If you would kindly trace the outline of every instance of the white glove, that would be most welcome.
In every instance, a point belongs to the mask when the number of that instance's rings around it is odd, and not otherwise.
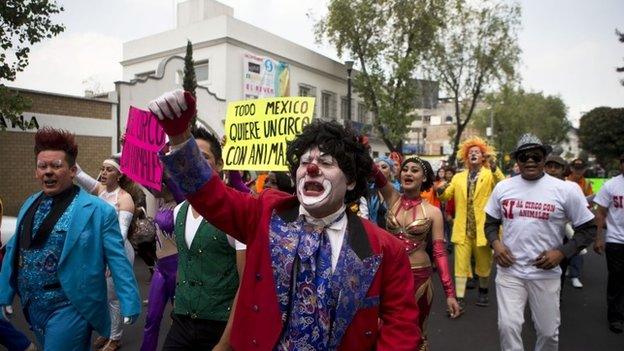
[[[121,233],[124,240],[126,240],[128,235],[129,229],[132,221],[133,215],[134,214],[128,211],[123,210],[119,212],[118,217],[120,228]]]
[[[91,194],[96,187],[98,183],[98,181],[92,177],[82,170],[80,166],[76,163],[77,168],[77,172],[75,178],[77,184]]]
[[[184,91],[180,89],[168,92],[151,101],[148,105],[149,110],[156,115],[162,121],[164,118],[173,119],[177,117],[181,117],[183,111],[187,109],[186,101],[184,95]]]
[[[181,90],[176,90],[164,94],[150,102],[147,106],[153,114],[157,116],[159,123],[167,135],[172,136],[179,135],[187,131],[191,120],[196,114],[196,103],[194,98],[189,92],[185,92]]]
[[[2,316],[4,320],[9,321],[12,317],[13,313],[13,309],[11,305],[3,305],[5,306],[1,306],[2,312]]]

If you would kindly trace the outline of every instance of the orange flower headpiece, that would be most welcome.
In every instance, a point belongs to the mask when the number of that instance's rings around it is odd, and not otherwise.
[[[457,158],[461,160],[466,164],[468,160],[468,153],[469,149],[476,146],[480,149],[484,156],[483,163],[488,162],[488,159],[495,161],[496,157],[496,152],[495,148],[487,143],[486,141],[479,137],[475,136],[467,139],[462,142],[459,147],[457,154]]]

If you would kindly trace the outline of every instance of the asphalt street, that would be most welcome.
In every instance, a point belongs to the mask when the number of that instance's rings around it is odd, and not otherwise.
[[[585,263],[582,280],[585,285],[583,289],[576,289],[571,286],[568,280],[563,288],[563,297],[561,307],[562,324],[560,330],[560,351],[567,351],[619,351],[624,350],[624,334],[615,335],[608,330],[606,318],[606,263],[604,257],[590,252],[585,257]],[[467,290],[466,299],[467,304],[466,313],[456,320],[451,320],[446,317],[444,296],[438,277],[434,276],[435,300],[427,327],[431,350],[459,350],[492,351],[499,350],[499,341],[497,327],[497,313],[495,293],[492,288],[490,307],[479,307],[475,305],[477,292],[473,290]],[[125,327],[122,350],[139,350],[145,318],[145,305],[142,315],[134,325]],[[143,298],[145,299],[149,286],[149,276],[145,265],[138,257],[135,264],[135,270]],[[524,346],[527,351],[534,348],[535,338],[530,315],[527,309],[525,316],[526,323],[523,332]],[[22,315],[19,305],[16,300],[16,312],[13,321],[16,326],[33,338]],[[167,307],[161,328],[160,346],[163,342],[170,325],[170,307]]]

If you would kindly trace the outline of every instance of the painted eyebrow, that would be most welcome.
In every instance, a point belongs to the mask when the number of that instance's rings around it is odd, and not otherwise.
[[[322,153],[317,156],[318,158],[333,157],[331,154],[327,153]],[[307,151],[309,152],[304,153],[301,157],[302,158],[311,158],[311,152]]]
[[[322,155],[318,157],[318,159],[321,163],[322,162],[330,164],[334,164],[336,162],[333,156],[326,154],[328,155]]]

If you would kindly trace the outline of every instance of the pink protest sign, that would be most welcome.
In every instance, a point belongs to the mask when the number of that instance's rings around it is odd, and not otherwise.
[[[130,107],[129,111],[125,137],[121,158],[121,171],[131,179],[143,185],[154,189],[160,192],[161,188],[162,175],[163,169],[158,157],[158,153],[165,143],[165,134],[163,130],[159,125],[157,121],[157,117],[150,112],[139,109],[134,107]]]

